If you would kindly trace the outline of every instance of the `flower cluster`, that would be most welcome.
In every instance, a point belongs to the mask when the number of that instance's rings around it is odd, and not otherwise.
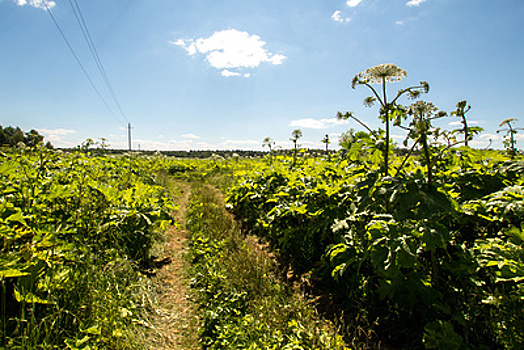
[[[403,77],[407,77],[407,72],[394,64],[388,63],[386,64],[382,64],[369,68],[365,72],[361,72],[354,77],[352,81],[352,88],[359,84],[372,84],[377,83],[390,82],[401,81]]]

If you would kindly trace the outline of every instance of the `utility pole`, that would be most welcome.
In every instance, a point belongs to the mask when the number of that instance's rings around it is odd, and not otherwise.
[[[128,147],[130,152],[132,149],[131,134],[131,130],[132,128],[130,123],[128,123]]]

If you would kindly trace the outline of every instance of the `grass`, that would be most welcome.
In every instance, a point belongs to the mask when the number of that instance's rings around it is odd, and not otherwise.
[[[150,348],[155,350],[166,349],[188,350],[199,348],[197,333],[198,321],[193,305],[189,297],[189,283],[190,277],[188,272],[189,264],[186,258],[187,250],[187,234],[185,228],[185,216],[191,189],[188,182],[166,178],[164,184],[173,199],[177,204],[179,209],[173,214],[178,225],[171,226],[165,233],[165,241],[155,246],[154,253],[160,261],[169,262],[158,269],[152,279],[152,289],[150,293],[154,306],[152,310],[150,333],[149,340]]]
[[[187,217],[187,227],[189,232],[192,285],[195,292],[194,297],[201,315],[200,338],[204,349],[347,349],[335,326],[326,320],[322,319],[315,309],[313,301],[305,297],[300,288],[286,284],[272,253],[267,250],[266,246],[253,237],[243,235],[238,226],[226,210],[220,192],[210,185],[194,184]]]

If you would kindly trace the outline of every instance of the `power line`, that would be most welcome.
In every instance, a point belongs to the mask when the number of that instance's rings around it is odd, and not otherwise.
[[[69,41],[58,23],[51,11],[47,3],[47,1],[43,1],[47,13],[48,13],[59,32],[64,41],[72,54],[74,58],[93,88],[101,100],[114,118],[118,121],[118,119],[113,111],[105,100],[93,81],[85,68],[81,62],[78,56],[75,52]]]
[[[82,31],[84,37],[99,71],[105,83],[107,88],[111,95],[123,118],[129,123],[129,121],[126,116],[116,95],[108,77],[105,70],[95,45],[90,34],[89,30],[77,0],[68,0],[72,8],[78,23]]]

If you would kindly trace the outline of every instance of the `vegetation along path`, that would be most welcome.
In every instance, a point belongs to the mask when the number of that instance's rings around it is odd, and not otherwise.
[[[153,329],[157,332],[151,336],[152,348],[159,349],[173,349],[186,350],[198,348],[197,329],[197,320],[193,306],[189,296],[188,262],[185,256],[187,249],[187,232],[185,228],[185,217],[187,210],[187,206],[191,193],[191,187],[188,183],[170,181],[169,186],[178,205],[178,210],[175,215],[176,225],[172,225],[166,230],[164,243],[160,249],[160,259],[159,268],[153,280],[156,287],[156,306],[153,318]]]
[[[0,349],[285,349],[343,349],[349,348],[418,349],[519,349],[523,343],[524,247],[524,160],[518,153],[462,148],[434,154],[436,163],[429,164],[423,153],[392,156],[387,166],[378,147],[364,151],[359,142],[329,158],[310,157],[304,153],[294,157],[272,154],[263,159],[227,159],[183,160],[160,156],[131,155],[117,156],[79,151],[68,153],[39,148],[24,148],[0,151]],[[396,175],[386,176],[386,166]]]
[[[218,189],[208,184],[197,182],[170,181],[168,185],[178,205],[176,216],[177,225],[167,229],[164,244],[158,250],[157,269],[152,281],[154,288],[153,313],[148,347],[158,349],[224,349],[235,348],[270,349],[301,348],[344,349],[342,339],[337,336],[333,326],[326,321],[322,321],[297,287],[289,287],[279,278],[282,274],[267,247],[253,237],[241,234],[239,227],[225,208],[224,197]]]

